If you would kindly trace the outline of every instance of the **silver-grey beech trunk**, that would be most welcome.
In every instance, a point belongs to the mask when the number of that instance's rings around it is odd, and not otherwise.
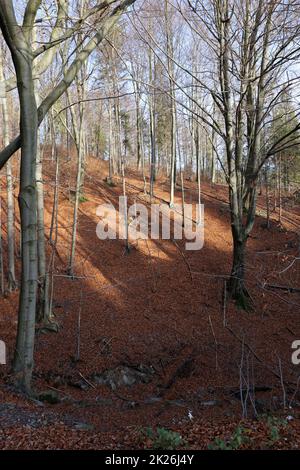
[[[21,221],[22,241],[21,264],[22,269],[17,339],[14,358],[13,369],[18,375],[20,385],[26,392],[30,392],[33,366],[33,358],[36,312],[36,301],[38,269],[37,236],[37,209],[36,186],[36,162],[38,118],[34,89],[34,83],[32,73],[32,57],[30,49],[26,42],[20,35],[15,46],[11,47],[12,54],[17,76],[20,107],[21,153],[21,161],[19,203]]]
[[[22,238],[21,265],[22,271],[18,318],[18,328],[13,367],[20,387],[29,394],[31,390],[31,380],[33,368],[33,358],[35,327],[38,264],[37,247],[36,161],[38,121],[38,114],[34,91],[33,68],[33,56],[29,37],[18,24],[11,0],[2,3],[0,11],[0,25],[3,35],[11,53],[16,73],[20,108],[21,160],[19,202]]]
[[[20,106],[20,135],[0,152],[0,169],[4,165],[17,149],[21,147],[21,159],[19,205],[20,210],[22,242],[21,265],[22,270],[18,320],[18,328],[13,367],[20,387],[28,393],[31,393],[31,382],[33,367],[38,271],[37,213],[36,175],[37,141],[38,127],[50,109],[68,88],[75,78],[82,65],[111,29],[128,6],[136,0],[120,0],[119,4],[103,19],[94,35],[79,52],[65,73],[63,78],[49,93],[37,109],[34,86],[34,77],[37,71],[34,67],[33,60],[54,46],[51,40],[48,46],[43,44],[39,50],[33,51],[31,45],[31,37],[35,19],[38,10],[41,5],[41,0],[29,0],[26,5],[22,26],[20,26],[16,17],[12,0],[2,0],[0,11],[0,28],[11,53],[15,70]],[[91,12],[96,13],[114,2],[109,0],[92,8]],[[65,2],[59,2],[58,23],[65,16]],[[70,38],[82,23],[82,18],[77,25],[64,34]],[[46,55],[43,67],[51,55]],[[61,33],[54,28],[53,32]]]

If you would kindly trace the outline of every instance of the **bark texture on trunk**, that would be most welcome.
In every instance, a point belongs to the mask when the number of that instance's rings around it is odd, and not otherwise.
[[[22,248],[21,261],[22,269],[17,340],[15,351],[13,369],[18,375],[18,383],[27,393],[31,393],[31,382],[33,367],[33,359],[35,328],[37,289],[38,267],[37,238],[37,208],[36,185],[36,161],[38,118],[34,90],[34,86],[32,74],[32,65],[30,56],[21,53],[16,64],[18,80],[18,88],[20,103],[21,153],[21,175],[19,199],[19,206],[21,219],[22,241]]]
[[[245,246],[246,244],[244,240],[239,240],[236,236],[233,229],[233,242],[234,246],[233,253],[233,259],[231,272],[231,276],[229,284],[229,289],[233,294],[236,300],[242,300],[245,294],[244,284],[245,264],[244,266],[245,260]]]

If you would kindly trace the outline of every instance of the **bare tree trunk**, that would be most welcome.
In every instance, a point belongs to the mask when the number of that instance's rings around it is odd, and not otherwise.
[[[70,108],[71,119],[72,123],[73,134],[78,156],[76,182],[74,208],[71,246],[68,270],[69,275],[74,275],[74,268],[76,247],[78,220],[78,214],[80,199],[83,193],[82,191],[83,187],[83,180],[85,169],[85,131],[84,127],[85,107],[84,101],[85,97],[85,89],[86,67],[80,70],[80,76],[76,79],[77,91],[77,95],[79,100],[78,109],[78,113],[76,113],[74,107]],[[70,93],[68,89],[67,93],[67,97],[69,104],[71,101]]]
[[[46,261],[45,238],[44,215],[44,194],[42,170],[42,152],[38,141],[36,168],[36,180],[37,202],[37,228],[38,250],[38,275],[39,273],[38,292],[37,317],[37,321],[49,321],[49,309],[48,288],[47,289],[48,281]]]
[[[184,177],[184,166],[182,160],[182,155],[180,147],[180,139],[178,133],[178,128],[176,132],[177,133],[178,151],[179,160],[180,170],[181,191],[182,211],[182,227],[185,228],[185,196]]]
[[[43,156],[40,141],[40,133],[38,130],[38,138],[36,160],[36,183],[37,205],[37,237],[38,259],[38,281],[37,322],[48,322],[50,317],[48,291],[48,282],[45,240],[44,211],[44,197],[43,174],[42,162]],[[36,90],[36,101],[39,105],[39,95]]]
[[[117,171],[119,175],[121,174],[122,170],[122,149],[121,128],[120,106],[120,104],[119,99],[117,98],[113,101],[115,101],[114,106],[114,117],[115,121],[114,130],[114,138],[115,142],[114,145],[116,152],[117,162]],[[114,89],[118,90],[115,86]],[[120,93],[117,90],[116,93]]]
[[[121,162],[122,182],[123,193],[124,205],[124,223],[125,235],[124,233],[125,239],[125,245],[127,253],[131,252],[130,251],[129,239],[128,220],[128,207],[126,189],[125,167],[125,162],[123,157]]]
[[[269,185],[268,170],[268,166],[266,163],[265,172],[265,177],[266,195],[266,203],[267,221],[267,228],[269,231],[270,225],[270,204]]]
[[[19,384],[27,393],[31,393],[31,380],[33,368],[33,359],[35,328],[37,292],[38,263],[37,242],[37,209],[36,186],[36,164],[37,142],[38,119],[32,72],[32,54],[28,49],[27,44],[20,40],[21,44],[17,51],[13,51],[13,59],[15,64],[18,81],[18,90],[20,102],[21,153],[21,175],[19,199],[19,205],[21,218],[22,240],[22,251],[21,255],[22,271],[19,310],[18,332],[13,367],[14,372],[18,374]]]
[[[54,192],[53,205],[51,218],[50,233],[49,238],[51,246],[52,245],[54,245],[56,237],[56,233],[54,237],[54,227],[57,226],[58,207],[59,193],[59,159],[57,150],[56,146],[55,133],[55,126],[53,121],[54,138],[54,142],[52,142],[52,148],[54,149],[55,167],[55,171]]]
[[[166,32],[167,54],[167,68],[169,79],[171,106],[171,154],[170,177],[170,207],[174,206],[174,194],[176,178],[176,112],[175,95],[174,82],[173,47],[172,31],[171,30],[169,13],[168,8],[168,2],[169,1],[165,0],[164,4],[165,14]]]
[[[16,73],[20,108],[21,161],[19,203],[21,222],[22,241],[21,260],[22,273],[19,305],[17,338],[13,364],[13,370],[19,385],[26,393],[31,393],[31,382],[33,367],[37,290],[38,266],[37,241],[37,214],[36,191],[36,161],[37,143],[38,115],[34,89],[33,70],[33,56],[29,38],[30,30],[25,32],[19,28],[12,2],[7,1],[0,8],[0,25],[3,35],[11,53]],[[40,3],[36,3],[37,9]]]
[[[21,147],[21,161],[19,203],[21,221],[22,243],[21,264],[22,268],[17,337],[13,366],[13,370],[21,388],[27,393],[31,393],[31,382],[33,367],[38,271],[37,228],[36,166],[37,142],[37,135],[38,127],[49,110],[68,88],[76,76],[80,68],[85,62],[92,52],[108,33],[123,12],[135,0],[123,0],[103,22],[103,26],[87,43],[76,57],[60,82],[48,95],[41,105],[38,112],[35,97],[33,67],[34,54],[31,45],[31,36],[37,11],[41,5],[41,0],[27,2],[22,26],[16,17],[13,0],[6,0],[1,3],[0,14],[0,28],[11,53],[15,70],[20,106],[20,135],[7,147],[1,152],[0,161],[1,168],[16,150]],[[101,3],[99,8],[107,8]]]
[[[156,148],[155,127],[155,117],[152,103],[151,102],[150,109],[150,140],[151,144],[150,165],[150,196],[153,197],[154,193],[154,184],[156,177]]]
[[[210,174],[211,180],[211,184],[213,185],[215,184],[216,172],[216,167],[215,148],[215,133],[214,129],[212,129],[212,133],[211,140],[212,138],[211,149],[211,176]],[[213,112],[215,112],[215,107],[214,105]]]
[[[156,146],[155,123],[155,97],[152,96],[153,88],[151,88],[149,99],[149,104],[150,126],[150,199],[154,194],[154,184],[156,177]],[[149,49],[149,81],[151,85],[154,80],[153,74],[152,53],[151,49]]]
[[[141,128],[140,124],[141,120],[140,113],[140,107],[139,98],[140,100],[139,92],[139,88],[136,84],[135,87],[135,94],[136,114],[136,162],[137,168],[139,171],[141,160]]]
[[[51,109],[51,111],[48,116],[50,133],[51,151],[51,161],[54,162],[55,160],[56,143],[55,128],[54,120],[53,109]]]
[[[5,285],[4,272],[3,253],[2,233],[2,206],[1,187],[1,178],[0,180],[0,277],[1,279],[0,284],[1,294],[4,295],[5,291]]]
[[[118,158],[117,162],[118,172],[120,175],[122,172],[122,157],[123,159],[122,150],[123,152],[122,145],[122,127],[121,123],[120,106],[120,102],[118,98],[117,102],[116,111],[116,129],[117,147],[118,151],[117,152]]]
[[[231,212],[231,226],[233,242],[233,259],[230,279],[228,286],[230,292],[233,298],[244,303],[245,292],[244,281],[244,266],[245,248],[247,237],[244,230],[243,223],[243,205],[241,181],[241,168],[240,163],[241,157],[243,129],[242,124],[236,131],[238,134],[234,137],[233,130],[233,108],[232,93],[229,75],[229,22],[222,19],[229,17],[229,2],[226,0],[219,7],[217,13],[218,17],[220,41],[220,77],[222,85],[222,91],[225,110],[224,116],[226,135],[226,149],[228,166],[229,182],[229,200]],[[236,138],[237,145],[234,147],[233,143]]]
[[[195,141],[196,147],[196,173],[197,183],[199,178],[200,180],[201,178],[201,138],[200,125],[198,122],[196,125],[196,143]]]
[[[173,96],[173,92],[172,94],[172,104],[171,133],[171,160],[170,183],[170,207],[172,207],[174,203],[174,196],[176,177],[176,111],[175,102]],[[174,87],[173,82],[171,85],[173,89]]]
[[[113,176],[115,172],[115,140],[113,134],[113,127],[112,112],[112,108],[110,100],[108,104],[109,108],[109,174],[108,181],[111,185],[113,178]]]
[[[199,213],[199,217],[198,224],[200,224],[201,220],[201,212],[200,208],[201,202],[201,176],[200,157],[200,152],[198,143],[199,137],[197,139],[197,145],[198,149],[196,154],[197,156],[197,185],[198,197]],[[199,133],[198,134],[199,136]]]
[[[142,174],[143,179],[145,182],[145,148],[144,141],[143,130],[141,126],[140,127],[140,133],[141,151],[141,156]]]
[[[73,217],[72,239],[71,244],[71,250],[68,269],[69,274],[72,275],[74,274],[74,267],[76,247],[77,230],[78,222],[78,212],[81,193],[81,185],[83,168],[84,156],[83,128],[83,123],[81,120],[80,124],[79,135],[79,141],[77,145],[78,158],[77,175],[76,182],[75,197]]]
[[[9,291],[13,291],[17,288],[17,284],[15,272],[15,228],[14,226],[15,212],[14,191],[13,184],[12,165],[10,160],[6,165],[7,188],[7,226],[8,248],[8,287]]]
[[[14,219],[15,215],[14,198],[12,167],[11,160],[8,160],[6,168],[7,192],[7,232],[8,254],[8,290],[11,291],[15,290],[17,286],[15,272],[15,236]],[[7,101],[6,93],[4,90],[1,99],[3,126],[3,140],[4,146],[8,145],[10,140],[9,135],[9,125]],[[2,54],[2,50],[0,50],[0,81],[4,81],[4,75]]]
[[[234,298],[243,304],[245,295],[244,284],[245,265],[244,267],[245,260],[245,254],[246,240],[240,237],[240,234],[233,230],[233,258],[231,274],[229,287],[232,294]],[[244,304],[240,306],[245,306]]]
[[[278,220],[280,225],[282,221],[282,181],[282,171],[281,154],[279,154],[278,159],[278,193],[279,211],[279,218]]]

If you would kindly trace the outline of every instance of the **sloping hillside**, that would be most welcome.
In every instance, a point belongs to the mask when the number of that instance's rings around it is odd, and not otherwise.
[[[9,364],[0,368],[0,448],[84,448],[147,447],[152,441],[141,432],[141,428],[159,426],[178,431],[192,447],[203,448],[217,436],[229,436],[241,420],[244,405],[245,426],[250,430],[252,446],[269,446],[269,428],[265,417],[260,422],[253,418],[271,413],[282,418],[289,417],[287,426],[279,425],[281,438],[276,447],[296,447],[300,441],[298,422],[300,397],[296,388],[300,369],[291,362],[291,345],[300,335],[300,280],[299,261],[292,262],[299,254],[299,206],[283,210],[283,226],[279,226],[274,213],[270,231],[265,228],[264,196],[260,197],[255,228],[249,240],[246,265],[247,283],[254,305],[253,311],[245,312],[224,297],[226,277],[231,269],[231,236],[226,188],[202,182],[202,201],[205,207],[205,245],[200,251],[185,251],[184,240],[139,240],[132,243],[132,248],[128,254],[122,240],[98,240],[96,206],[106,202],[116,204],[122,192],[121,180],[117,178],[113,187],[106,183],[107,168],[103,162],[89,157],[86,174],[84,198],[80,205],[75,277],[67,276],[66,269],[70,247],[73,206],[72,193],[75,177],[73,165],[65,159],[60,177],[57,241],[53,259],[53,311],[59,332],[38,331],[35,356],[34,387],[56,403],[49,404],[42,396],[31,402],[14,392],[9,375]],[[9,363],[12,359],[15,336],[18,292],[0,298],[0,336],[8,345]],[[149,206],[149,196],[144,194],[141,174],[128,170],[126,177],[129,202],[141,202]],[[45,194],[47,237],[51,223],[54,166],[49,160],[45,166]],[[168,186],[162,176],[156,183],[154,202],[165,207],[168,200]],[[196,183],[185,181],[185,202],[198,201]],[[296,291],[268,288],[268,284],[293,287]],[[181,203],[181,192],[178,187],[175,201]],[[52,249],[49,243],[48,254],[50,260]]]

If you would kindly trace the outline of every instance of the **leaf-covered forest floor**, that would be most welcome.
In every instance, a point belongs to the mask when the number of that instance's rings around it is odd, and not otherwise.
[[[270,230],[265,229],[265,195],[259,196],[255,227],[248,242],[246,259],[247,285],[255,306],[252,312],[244,312],[232,302],[224,303],[224,276],[230,272],[232,247],[226,187],[202,182],[202,201],[205,206],[205,244],[201,251],[186,251],[182,240],[138,240],[127,255],[122,240],[101,241],[96,237],[97,206],[109,201],[115,204],[122,193],[121,180],[117,178],[113,187],[104,182],[108,166],[93,158],[88,158],[85,182],[85,192],[80,205],[75,272],[77,278],[71,279],[66,275],[70,245],[73,210],[71,189],[75,187],[75,163],[61,156],[57,244],[54,252],[53,311],[60,330],[56,333],[37,330],[35,353],[34,389],[57,403],[49,403],[42,397],[30,400],[16,392],[11,383],[10,369],[16,332],[18,291],[0,298],[0,337],[8,346],[8,365],[0,367],[0,449],[122,449],[149,448],[156,444],[145,429],[161,427],[181,433],[186,448],[204,449],[218,437],[228,446],[246,448],[298,448],[300,444],[300,394],[296,388],[300,367],[291,364],[292,342],[300,337],[300,293],[266,288],[267,283],[300,288],[299,260],[286,269],[299,254],[300,206],[286,204],[283,213],[283,226],[277,223],[279,213],[273,212]],[[45,163],[45,219],[48,239],[52,213],[55,165],[50,160]],[[144,195],[141,175],[132,169],[127,175],[129,202],[149,202],[149,197]],[[168,183],[164,177],[159,177],[155,187],[156,203],[164,205],[168,198]],[[185,200],[197,202],[197,183],[185,181]],[[78,321],[80,315],[80,360],[75,360],[78,347]],[[6,211],[3,177],[2,181],[3,217]],[[248,414],[242,421],[242,397]],[[181,192],[177,187],[176,202],[181,202]],[[47,249],[50,258],[52,248],[49,243]],[[243,437],[237,438],[240,429]]]

